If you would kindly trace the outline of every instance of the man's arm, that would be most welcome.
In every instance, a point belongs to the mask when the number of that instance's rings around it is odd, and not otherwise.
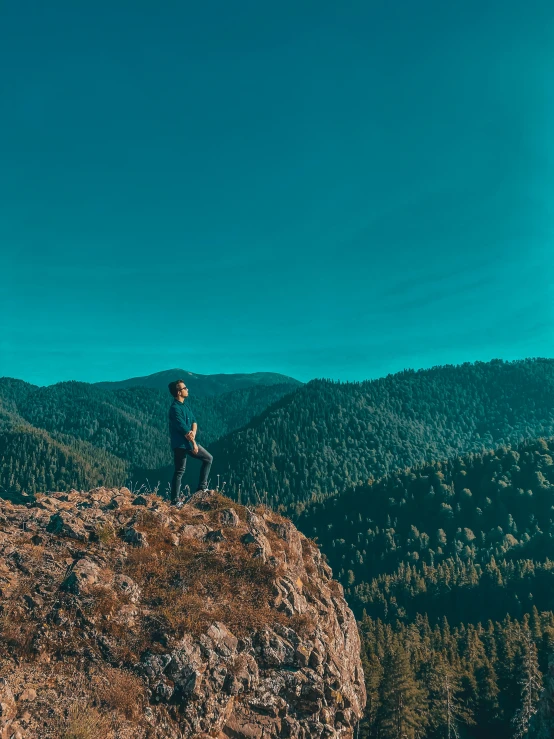
[[[198,452],[198,447],[195,441],[195,439],[197,428],[196,420],[193,421],[191,430],[188,429],[184,422],[183,417],[182,409],[178,409],[175,405],[170,408],[170,419],[183,435],[185,439],[189,440],[192,443],[194,455]]]

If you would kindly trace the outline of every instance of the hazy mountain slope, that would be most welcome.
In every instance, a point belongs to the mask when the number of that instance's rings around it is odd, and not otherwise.
[[[18,379],[7,377],[0,377],[0,398],[4,401],[9,401],[15,403],[16,405],[25,399],[30,393],[39,387]]]
[[[104,484],[120,484],[126,477],[128,464],[120,459],[87,443],[61,436],[57,440],[42,429],[33,428],[27,424],[14,427],[10,430],[0,430],[0,491],[3,498],[12,493],[19,493],[23,491],[29,494],[49,490],[68,490],[72,488],[81,489]]]
[[[141,377],[137,377],[115,382],[106,382],[94,383],[98,387],[112,390],[140,386],[167,391],[168,383],[179,378],[184,379],[192,394],[199,396],[217,395],[235,390],[258,386],[267,386],[283,384],[289,384],[296,387],[303,384],[293,378],[276,373],[262,372],[255,373],[202,375],[181,369],[172,369]]]
[[[424,371],[408,371],[363,383],[337,383],[321,380],[313,381],[271,407],[246,427],[220,440],[212,449],[215,459],[214,473],[220,473],[228,482],[230,492],[236,495],[240,484],[243,495],[256,499],[255,488],[261,496],[265,490],[272,491],[269,503],[288,507],[334,494],[397,469],[415,465],[428,460],[449,458],[470,451],[477,451],[542,435],[554,434],[554,361],[538,359],[507,363],[501,361],[440,367]]]
[[[35,427],[43,428],[50,432],[59,432],[90,443],[95,446],[134,464],[159,465],[165,464],[168,459],[168,442],[166,428],[162,431],[158,424],[152,422],[152,414],[137,407],[129,406],[114,394],[86,383],[66,382],[35,390],[17,405],[20,414]]]
[[[210,445],[217,439],[234,430],[245,425],[254,417],[263,412],[266,408],[286,395],[296,390],[295,386],[285,383],[277,385],[248,387],[218,395],[206,396],[191,396],[188,401],[199,421],[199,444]],[[167,418],[171,397],[167,391],[144,388],[128,388],[113,391],[113,395],[128,408],[135,408],[142,414],[148,416],[148,423],[167,435]]]
[[[24,425],[27,434],[33,427],[46,430],[51,441],[56,440],[73,449],[78,441],[97,448],[96,454],[87,445],[84,457],[96,459],[96,469],[103,469],[98,460],[105,458],[106,481],[123,485],[127,469],[133,468],[133,479],[145,479],[150,473],[140,474],[140,470],[158,469],[171,461],[167,420],[171,397],[167,391],[144,388],[123,389],[110,391],[85,383],[67,382],[41,387],[3,377],[0,381],[0,430],[9,431]],[[222,395],[190,398],[199,420],[199,442],[209,446],[215,439],[244,424],[294,387],[287,383],[279,385],[249,387]],[[10,488],[41,490],[40,485],[30,480],[30,472],[21,465],[16,446],[9,443],[4,452],[4,463],[10,471],[6,473]],[[74,470],[76,487],[84,480],[89,485],[103,482],[96,472]],[[45,458],[51,450],[53,457],[50,470],[61,469],[57,461],[58,448],[41,445],[39,455],[42,465],[48,466]],[[59,487],[64,490],[68,482],[68,471],[65,467],[59,478]],[[32,447],[41,436],[26,437],[25,448]],[[55,486],[56,475],[52,472],[47,475],[49,488]]]
[[[17,414],[36,427],[43,428],[52,433],[59,432],[87,441],[140,467],[152,467],[161,466],[170,460],[167,416],[172,397],[166,392],[142,387],[109,391],[87,383],[66,382],[42,388],[25,384],[16,395],[8,385],[4,400],[6,385],[0,384],[0,401],[5,409]],[[208,444],[238,426],[242,426],[276,400],[292,390],[290,384],[252,387],[217,396],[192,397],[190,403],[198,417],[201,443]],[[17,402],[9,398],[17,398]]]

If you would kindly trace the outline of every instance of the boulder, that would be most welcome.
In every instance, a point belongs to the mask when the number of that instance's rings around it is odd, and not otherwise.
[[[88,558],[82,558],[76,562],[62,584],[62,588],[66,591],[79,595],[87,594],[93,586],[97,585],[99,581],[100,570],[97,564]]]
[[[234,508],[227,508],[220,511],[219,516],[219,521],[222,527],[231,527],[235,528],[239,525],[240,521],[239,517]]]
[[[48,532],[61,537],[66,537],[81,541],[86,541],[87,535],[82,520],[79,519],[64,511],[60,511],[52,515],[46,529]]]

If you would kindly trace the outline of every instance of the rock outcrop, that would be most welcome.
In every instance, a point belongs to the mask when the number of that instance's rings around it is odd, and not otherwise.
[[[153,495],[133,495],[129,490],[100,488],[87,492],[54,493],[38,497],[34,505],[18,506],[0,500],[0,737],[42,737],[83,736],[165,738],[272,739],[276,737],[346,739],[352,736],[366,702],[356,622],[316,545],[298,532],[292,523],[267,509],[248,510],[215,492],[198,493],[179,510]]]

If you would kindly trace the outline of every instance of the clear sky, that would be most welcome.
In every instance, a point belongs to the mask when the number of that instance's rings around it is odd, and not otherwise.
[[[43,384],[68,379],[98,381],[147,374],[176,366],[202,373],[278,371],[306,380],[315,377],[365,379],[404,369],[498,357],[554,356],[553,272],[554,186],[554,3],[550,0],[443,0],[279,1],[0,0],[0,373]]]

